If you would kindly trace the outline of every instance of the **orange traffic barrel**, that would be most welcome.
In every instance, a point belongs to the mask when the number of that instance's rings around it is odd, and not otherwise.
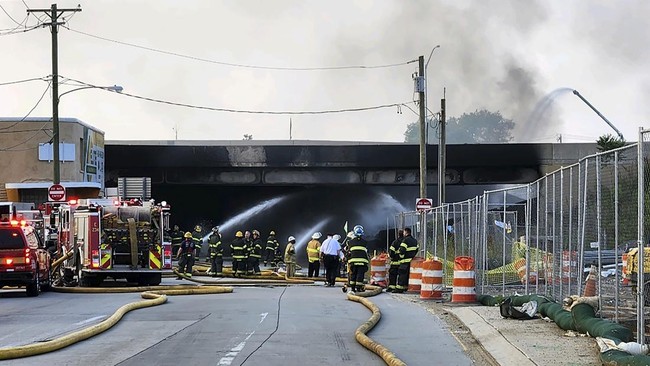
[[[420,298],[423,300],[442,300],[443,280],[442,262],[437,260],[427,260],[422,263],[422,282],[420,294]]]
[[[421,290],[422,276],[422,264],[424,261],[424,259],[420,257],[415,257],[410,261],[409,281],[407,291],[409,293],[415,293],[419,294]]]
[[[460,256],[455,258],[452,296],[451,301],[454,303],[461,303],[476,302],[475,276],[474,267],[474,260],[472,257],[464,256]]]
[[[387,287],[387,278],[386,280],[387,272],[387,268],[386,264],[388,259],[387,253],[381,253],[381,254],[372,258],[370,262],[371,266],[370,273],[371,271],[371,284],[383,287]]]
[[[514,262],[514,267],[517,272],[519,277],[522,284],[526,284],[527,281],[530,285],[536,283],[537,277],[537,273],[533,271],[529,271],[528,277],[526,274],[526,262],[525,258],[521,258]]]

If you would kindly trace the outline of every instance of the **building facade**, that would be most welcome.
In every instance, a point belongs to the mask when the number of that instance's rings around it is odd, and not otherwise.
[[[47,117],[13,118],[0,118],[0,200],[23,202],[30,202],[38,204],[48,201],[47,191],[53,181],[53,157],[52,134],[53,128],[52,119]],[[60,148],[60,171],[61,183],[66,189],[67,198],[92,198],[102,196],[104,191],[105,152],[104,145],[104,132],[75,118],[61,118],[59,124]]]

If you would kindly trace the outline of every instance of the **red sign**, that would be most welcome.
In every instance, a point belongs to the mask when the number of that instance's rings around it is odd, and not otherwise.
[[[49,201],[58,202],[65,201],[66,197],[66,192],[65,187],[59,184],[54,184],[49,187],[48,192]]]
[[[433,207],[433,203],[432,199],[426,198],[420,198],[416,199],[416,210],[420,211],[424,211],[429,210]]]

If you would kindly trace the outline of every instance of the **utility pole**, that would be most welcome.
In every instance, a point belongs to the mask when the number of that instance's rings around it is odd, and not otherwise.
[[[424,56],[419,56],[419,73],[416,85],[419,96],[419,116],[420,138],[420,175],[419,190],[420,198],[427,198],[426,173],[427,175],[426,156],[426,116],[424,70]]]
[[[50,18],[50,22],[42,25],[50,26],[51,30],[52,41],[52,110],[53,132],[52,147],[53,145],[53,184],[60,184],[60,156],[59,146],[60,142],[59,129],[59,121],[58,106],[59,102],[58,85],[58,26],[66,23],[58,20],[65,12],[77,12],[81,11],[81,7],[66,9],[57,9],[57,4],[52,4],[50,9],[27,9],[27,13],[43,13]]]
[[[443,97],[441,100],[441,108],[439,125],[440,137],[439,143],[438,180],[438,206],[444,205],[445,199],[446,170],[446,89],[443,93]]]

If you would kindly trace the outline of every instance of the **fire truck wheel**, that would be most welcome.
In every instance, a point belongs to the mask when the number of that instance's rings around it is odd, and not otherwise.
[[[40,276],[38,274],[38,269],[37,267],[35,278],[33,282],[28,285],[27,284],[26,290],[27,296],[31,297],[35,297],[39,295],[41,290],[40,280]]]

